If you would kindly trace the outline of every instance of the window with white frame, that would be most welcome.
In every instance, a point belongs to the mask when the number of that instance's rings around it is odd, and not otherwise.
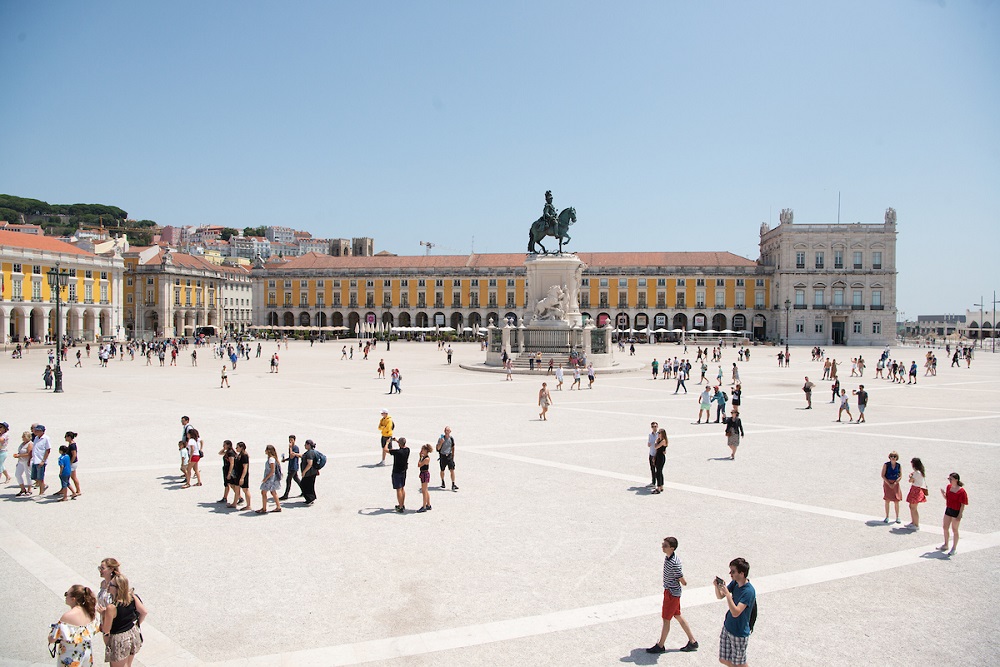
[[[873,269],[878,270],[882,268],[882,251],[874,251],[872,259]]]
[[[814,289],[814,305],[824,305],[824,289]]]
[[[853,269],[863,269],[863,255],[862,251],[853,251]]]
[[[881,290],[872,290],[872,306],[882,306],[882,294]]]
[[[853,333],[857,334],[861,334],[862,332],[862,322],[860,321],[854,321],[853,324]]]
[[[755,290],[755,308],[759,309],[763,309],[765,306],[765,298],[763,290]]]
[[[881,322],[877,321],[872,323],[872,333],[875,334],[881,334]]]
[[[795,289],[795,299],[794,304],[797,306],[805,306],[805,289]]]

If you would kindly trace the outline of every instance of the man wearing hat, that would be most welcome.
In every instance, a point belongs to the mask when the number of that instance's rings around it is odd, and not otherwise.
[[[36,484],[39,490],[39,495],[43,496],[47,487],[44,482],[45,469],[51,446],[49,439],[45,434],[45,426],[37,424],[32,427],[33,439],[33,445],[31,463],[31,478]]]
[[[378,465],[385,465],[385,461],[387,453],[386,446],[392,440],[394,424],[387,410],[383,409],[381,412],[381,418],[378,427],[381,437],[382,459]]]

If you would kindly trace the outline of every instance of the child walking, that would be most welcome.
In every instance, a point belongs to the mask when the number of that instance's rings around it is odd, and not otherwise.
[[[416,511],[422,513],[431,510],[430,498],[428,488],[430,477],[429,469],[430,463],[430,454],[433,449],[430,444],[425,444],[420,451],[418,462],[419,472],[419,477],[421,485],[422,501],[422,507]]]

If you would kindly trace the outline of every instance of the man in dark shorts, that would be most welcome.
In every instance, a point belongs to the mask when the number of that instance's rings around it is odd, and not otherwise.
[[[455,482],[455,463],[454,459],[455,451],[455,443],[451,433],[450,427],[446,426],[436,445],[436,449],[439,454],[439,463],[441,479],[441,488],[446,489],[445,478],[445,469],[450,470],[451,482],[453,491],[457,491],[458,488]]]
[[[398,513],[403,513],[405,510],[405,489],[406,473],[408,465],[408,459],[410,451],[406,444],[406,439],[392,437],[383,449],[384,453],[393,456],[392,474],[391,472],[392,485],[396,492],[397,504],[394,509]],[[392,443],[394,441],[398,444],[398,448],[392,449]]]

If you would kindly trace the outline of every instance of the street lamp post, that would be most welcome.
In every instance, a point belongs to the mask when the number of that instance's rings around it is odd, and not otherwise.
[[[56,347],[56,365],[54,373],[54,393],[63,393],[61,362],[62,351],[61,314],[61,288],[67,285],[70,274],[68,271],[64,272],[60,270],[60,263],[57,262],[54,269],[48,271],[47,276],[50,288],[56,291],[56,325],[55,329]]]
[[[791,300],[787,298],[784,302],[784,306],[786,314],[785,340],[785,344],[788,345],[789,335],[789,313],[791,305]]]

